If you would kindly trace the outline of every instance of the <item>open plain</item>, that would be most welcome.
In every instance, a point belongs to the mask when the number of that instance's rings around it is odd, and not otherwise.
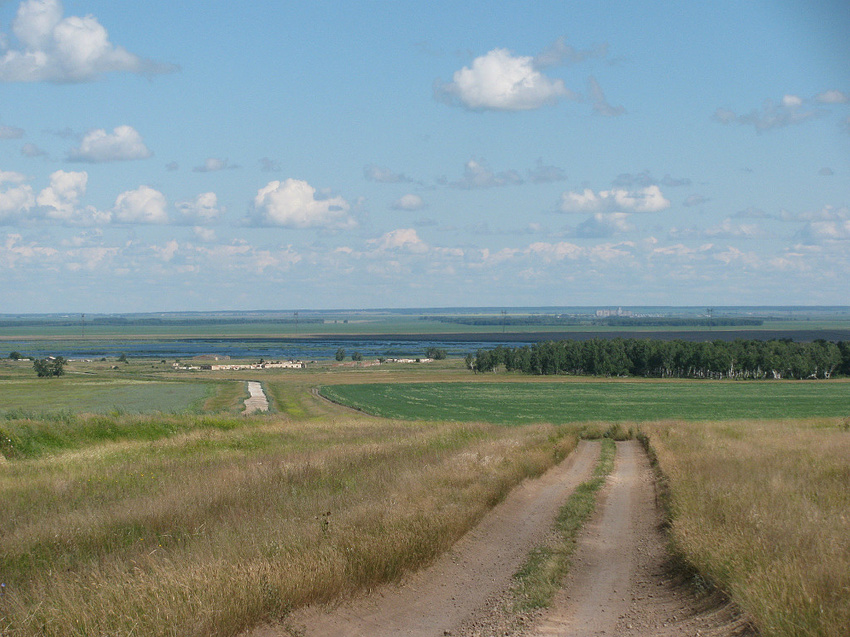
[[[471,373],[458,361],[364,367],[323,363],[298,370],[183,372],[156,360],[132,360],[123,364],[72,362],[60,379],[36,379],[20,364],[2,363],[3,395],[0,494],[7,514],[2,518],[0,633],[5,637],[107,635],[198,635],[377,634],[375,626],[394,627],[391,634],[518,635],[549,634],[712,635],[840,636],[850,617],[848,601],[847,496],[847,384],[844,380],[739,383],[728,381],[620,381]],[[600,489],[598,510],[575,539],[565,540],[553,529],[576,480],[560,478],[582,466],[594,444],[578,440],[637,437],[645,442],[654,470],[634,441],[618,443],[614,471]],[[670,403],[667,391],[687,391],[692,405],[711,404],[713,417],[652,419],[653,405]],[[524,604],[517,577],[530,569],[553,573],[555,597],[540,606]],[[90,409],[37,408],[33,395],[73,396],[75,385],[111,388],[105,400],[90,392]],[[761,387],[768,402],[783,394],[784,412],[743,420],[737,410],[758,400]],[[261,381],[269,402],[268,414],[243,416],[249,381]],[[329,402],[315,393],[317,388],[358,391],[359,411]],[[563,555],[566,568],[523,565],[521,556]],[[387,386],[403,410],[391,417],[368,415],[387,406]],[[139,410],[120,409],[121,391],[145,397]],[[452,418],[434,411],[427,398],[445,405],[462,396]],[[628,404],[636,418],[611,418],[610,404]],[[802,417],[811,398],[830,411],[818,417]],[[171,387],[182,388],[183,406],[167,401]],[[518,513],[515,502],[523,499],[539,513]],[[541,500],[526,494],[555,493]]]

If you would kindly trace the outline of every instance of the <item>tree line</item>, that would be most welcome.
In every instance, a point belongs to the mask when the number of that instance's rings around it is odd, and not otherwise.
[[[606,339],[598,338],[584,341],[570,340],[540,342],[530,346],[514,347],[499,346],[490,350],[481,350],[467,356],[467,366],[477,372],[490,372],[499,369],[539,375],[563,374],[601,376],[629,376],[662,378],[753,379],[790,379],[829,378],[835,375],[850,375],[850,342],[829,342],[822,340],[807,343],[795,342],[789,339],[771,340],[746,340],[693,342],[678,340],[626,339],[622,338]]]

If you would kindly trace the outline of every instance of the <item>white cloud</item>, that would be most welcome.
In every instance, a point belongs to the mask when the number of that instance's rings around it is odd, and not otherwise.
[[[424,203],[421,197],[415,194],[405,194],[392,204],[392,208],[396,210],[414,211],[422,209],[424,207]]]
[[[369,240],[368,243],[376,249],[380,251],[401,250],[416,253],[422,253],[428,251],[428,245],[418,237],[417,232],[413,229],[399,229],[386,233],[378,239]]]
[[[459,180],[450,184],[455,187],[463,189],[469,189],[486,188],[509,185],[518,185],[524,183],[521,177],[515,170],[510,170],[496,173],[490,169],[484,161],[479,162],[475,160],[469,160],[465,166],[463,177]]]
[[[68,157],[69,161],[96,163],[116,161],[144,159],[153,155],[146,146],[138,132],[132,126],[124,125],[115,128],[112,133],[108,133],[103,129],[96,129],[88,132],[84,137],[79,147],[71,150]]]
[[[225,211],[218,204],[217,195],[213,192],[207,192],[198,195],[194,200],[188,201],[178,202],[176,206],[184,222],[194,225],[202,225],[215,222],[221,215]]]
[[[99,225],[111,222],[111,213],[99,211],[90,206],[80,208],[80,199],[85,195],[88,182],[88,174],[84,172],[68,172],[60,170],[50,174],[50,185],[40,192],[37,198],[37,203],[44,218],[54,221],[59,221],[68,225]]]
[[[632,191],[617,189],[595,192],[586,188],[582,193],[572,192],[563,193],[560,207],[561,211],[569,213],[602,213],[625,212],[629,213],[648,212],[655,212],[663,210],[670,206],[670,201],[664,197],[658,186],[654,185],[648,187]]]
[[[19,184],[27,181],[27,177],[21,173],[13,171],[6,171],[0,170],[0,184],[7,183],[14,183]]]
[[[566,88],[562,80],[553,80],[540,73],[535,67],[533,58],[525,56],[514,56],[507,49],[494,49],[485,55],[476,58],[470,67],[464,67],[454,73],[452,82],[435,86],[435,96],[451,103],[457,103],[471,110],[487,110],[514,111],[536,109],[555,102],[561,98],[575,98],[574,94]]]
[[[575,232],[576,236],[584,238],[603,238],[610,237],[617,233],[632,231],[634,228],[628,221],[629,214],[625,213],[596,213],[590,218],[578,226]]]
[[[207,228],[200,226],[194,226],[193,231],[198,240],[208,243],[210,243],[216,240],[216,233],[214,229]]]
[[[0,81],[15,82],[82,82],[92,80],[107,72],[130,72],[148,75],[175,71],[177,67],[157,63],[141,58],[110,42],[105,29],[92,14],[84,17],[71,16],[63,18],[64,9],[60,0],[25,0],[20,5],[12,25],[12,31],[20,44],[20,48],[7,50],[0,59]]]
[[[276,180],[259,190],[254,200],[254,222],[259,225],[298,228],[320,227],[341,229],[354,227],[356,223],[349,215],[350,206],[343,198],[315,199],[316,190],[305,181],[290,178],[282,182]]]
[[[113,209],[115,221],[120,223],[143,224],[162,224],[168,222],[168,216],[166,211],[167,203],[164,195],[155,189],[142,185],[138,189],[121,193],[117,198]]]
[[[32,208],[36,203],[32,187],[27,184],[15,186],[0,191],[0,223],[13,223],[19,218],[20,214]],[[0,171],[0,177],[11,174]],[[0,185],[4,182],[0,179]],[[10,173],[15,175],[18,173]]]

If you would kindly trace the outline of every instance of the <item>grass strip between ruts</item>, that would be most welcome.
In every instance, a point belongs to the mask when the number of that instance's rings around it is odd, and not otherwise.
[[[578,486],[557,515],[554,527],[556,539],[548,544],[532,549],[526,562],[514,576],[513,595],[515,613],[521,613],[536,609],[548,607],[569,570],[571,557],[575,549],[577,535],[596,508],[597,493],[613,469],[617,446],[613,440],[607,438],[602,441],[600,457],[592,478]]]

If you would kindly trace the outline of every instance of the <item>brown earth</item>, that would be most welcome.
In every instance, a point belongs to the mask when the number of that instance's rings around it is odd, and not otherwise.
[[[511,580],[531,549],[550,540],[555,514],[578,484],[588,479],[598,457],[599,443],[582,442],[573,455],[539,479],[526,481],[434,565],[410,576],[398,585],[385,586],[361,598],[330,607],[305,608],[290,616],[285,625],[261,627],[245,637],[277,637],[434,636],[487,637],[494,636],[531,637],[554,635],[578,636],[669,637],[676,635],[700,635],[706,637],[728,637],[754,634],[732,606],[715,594],[698,596],[671,565],[655,493],[653,474],[642,448],[635,442],[618,443],[616,469],[601,492],[597,512],[581,534],[568,579],[549,610],[519,615],[512,611]]]

